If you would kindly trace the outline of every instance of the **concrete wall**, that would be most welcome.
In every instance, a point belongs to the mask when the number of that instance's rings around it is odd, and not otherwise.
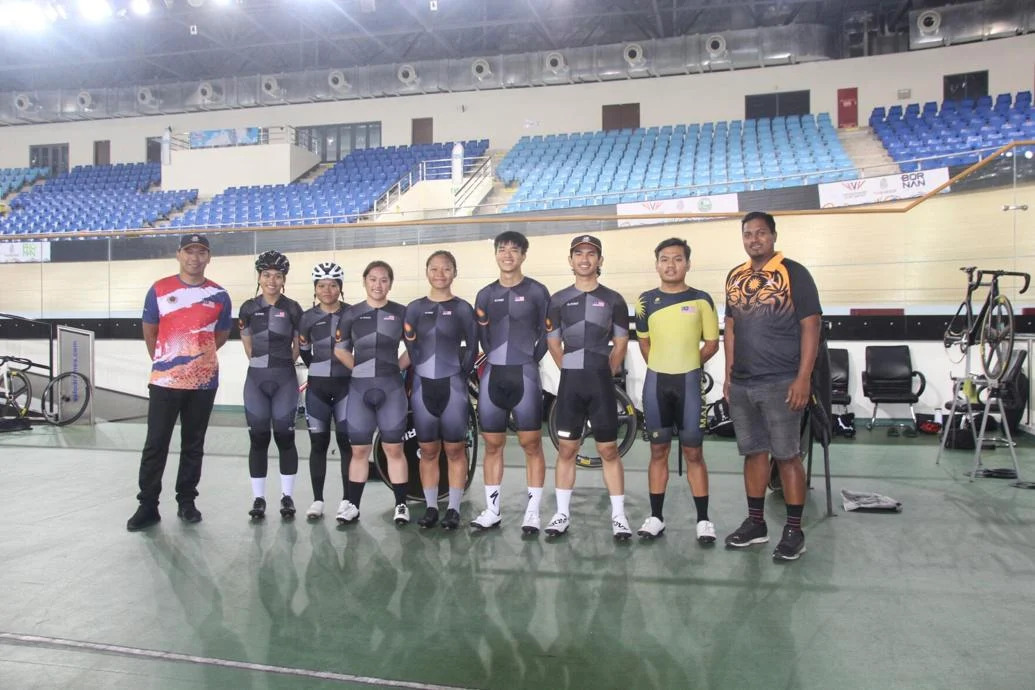
[[[167,190],[180,189],[198,189],[200,196],[214,196],[228,187],[273,184],[285,184],[293,181],[320,162],[319,156],[303,148],[286,143],[273,143],[265,145],[175,150],[171,152],[171,163],[162,166],[162,187]]]

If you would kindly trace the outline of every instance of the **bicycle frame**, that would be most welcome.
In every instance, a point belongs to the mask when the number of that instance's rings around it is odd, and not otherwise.
[[[965,345],[970,346],[978,343],[980,327],[989,309],[1001,293],[999,286],[999,277],[1017,277],[1023,279],[1023,285],[1017,293],[1022,294],[1026,292],[1029,286],[1030,274],[1018,272],[999,270],[987,271],[972,266],[960,268],[968,275],[967,294],[964,301],[966,306],[967,322]],[[972,294],[983,287],[988,287],[989,291],[986,296],[975,319],[972,306]]]

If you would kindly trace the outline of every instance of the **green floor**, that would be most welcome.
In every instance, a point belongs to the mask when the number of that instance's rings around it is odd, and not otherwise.
[[[0,436],[2,604],[0,608],[0,688],[299,688],[365,686],[509,688],[1030,688],[1035,561],[1035,492],[1011,488],[1006,480],[966,480],[972,454],[952,450],[935,466],[935,438],[888,438],[882,428],[832,446],[833,487],[882,492],[904,503],[902,514],[825,514],[821,476],[806,506],[807,553],[796,563],[777,565],[769,558],[772,544],[737,552],[697,546],[686,483],[674,476],[666,509],[667,533],[658,541],[617,544],[610,537],[608,503],[598,470],[579,470],[571,533],[557,541],[523,538],[518,526],[524,502],[524,473],[512,440],[504,486],[504,527],[486,534],[398,529],[390,522],[391,494],[378,483],[367,487],[360,524],[340,529],[333,520],[250,523],[244,430],[236,426],[211,428],[199,506],[206,517],[198,526],[180,524],[167,490],[162,524],[144,533],[128,534],[143,424],[106,422],[92,429],[42,429]],[[712,515],[721,537],[739,524],[746,510],[734,443],[708,440],[705,449],[711,469]],[[646,445],[638,441],[627,458],[628,515],[636,527],[646,517]],[[1022,473],[1035,480],[1035,448],[1027,438],[1020,451]],[[482,508],[480,475],[463,503],[465,518]],[[779,498],[766,502],[771,534],[783,523]],[[311,496],[304,466],[295,496],[303,510]],[[986,454],[987,466],[1009,465],[1007,450]],[[329,468],[329,497],[337,490],[337,467]],[[542,511],[547,519],[555,504],[548,490]]]

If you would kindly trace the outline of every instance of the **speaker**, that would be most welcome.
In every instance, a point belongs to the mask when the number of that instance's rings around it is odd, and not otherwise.
[[[635,43],[630,43],[625,45],[623,52],[623,56],[628,65],[632,67],[638,67],[643,65],[645,61],[645,54],[642,45]]]
[[[481,81],[492,76],[491,66],[487,60],[483,58],[477,58],[471,64],[470,69],[472,74],[476,80]]]
[[[19,93],[15,95],[13,100],[14,106],[19,112],[25,112],[30,110],[34,107],[35,103],[30,94],[24,93]]]
[[[557,74],[567,69],[567,64],[563,54],[557,51],[553,51],[546,54],[544,58],[544,69],[550,73]]]
[[[725,37],[719,34],[711,34],[705,40],[705,47],[708,54],[711,58],[716,59],[725,56],[727,52],[727,45]]]
[[[396,74],[399,81],[406,85],[412,85],[417,81],[418,77],[417,71],[413,65],[407,63],[399,66]]]
[[[939,32],[942,19],[941,13],[936,10],[927,10],[920,13],[917,17],[916,21],[917,27],[920,33],[925,36],[930,36]]]
[[[327,80],[328,86],[333,90],[337,92],[345,92],[350,90],[351,86],[344,72],[340,70],[333,70],[328,73]]]

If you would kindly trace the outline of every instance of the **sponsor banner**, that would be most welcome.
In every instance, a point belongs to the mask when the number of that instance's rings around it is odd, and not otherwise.
[[[618,216],[637,214],[656,214],[735,213],[739,211],[738,198],[737,193],[720,195],[680,198],[617,204],[617,212]],[[682,222],[689,220],[708,220],[704,218],[661,219],[618,219],[618,227],[629,227],[643,225],[652,225],[661,223]]]
[[[0,263],[23,263],[50,262],[50,243],[46,241],[38,242],[6,242],[0,243]]]
[[[254,145],[260,143],[260,129],[256,127],[250,128],[222,129],[191,131],[189,137],[190,149],[247,145]]]
[[[850,206],[886,202],[922,196],[948,181],[949,177],[948,167],[832,183],[818,184],[820,207],[826,208]]]

